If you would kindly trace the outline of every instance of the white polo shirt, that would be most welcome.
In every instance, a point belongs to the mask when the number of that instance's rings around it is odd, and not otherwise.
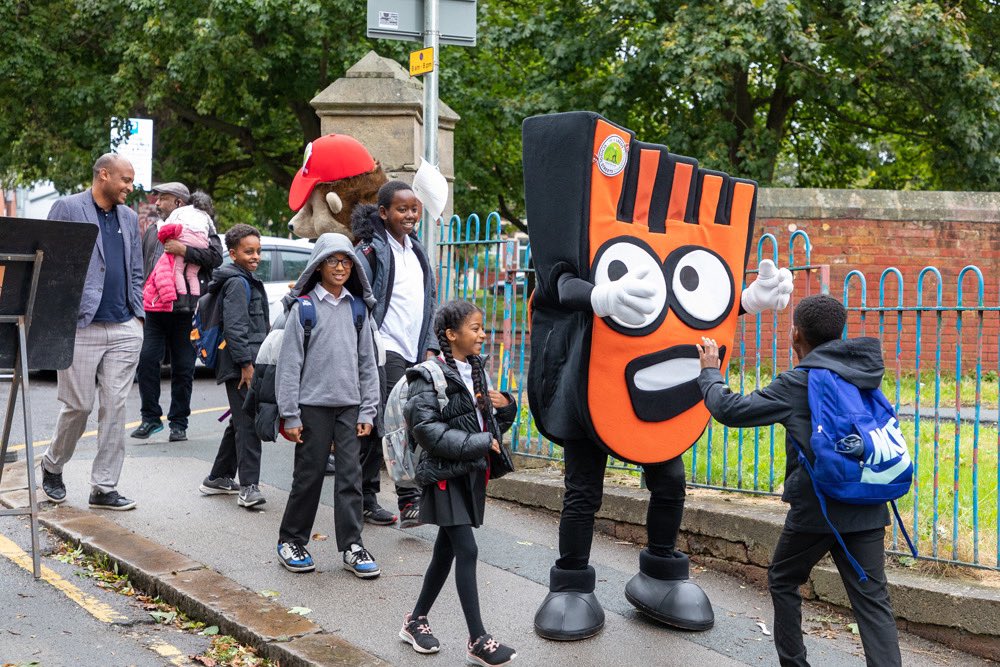
[[[386,350],[396,352],[409,362],[422,361],[418,358],[419,350],[419,341],[424,311],[424,274],[410,238],[404,236],[404,244],[400,244],[391,234],[387,234],[389,246],[394,260],[394,279],[391,295],[380,332]]]

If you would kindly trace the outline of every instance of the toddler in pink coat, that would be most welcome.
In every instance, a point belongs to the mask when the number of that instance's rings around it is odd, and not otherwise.
[[[164,252],[156,263],[146,282],[143,295],[144,310],[155,312],[171,312],[179,295],[189,295],[196,298],[200,295],[200,286],[198,278],[199,265],[186,262],[183,257]],[[213,227],[212,219],[207,213],[192,205],[176,208],[165,221],[158,223],[158,237],[161,243],[174,239],[188,247],[203,248],[208,247],[208,237]]]

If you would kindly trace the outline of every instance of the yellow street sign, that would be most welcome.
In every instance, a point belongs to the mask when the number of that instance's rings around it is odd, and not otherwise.
[[[431,72],[434,68],[434,49],[430,47],[416,51],[410,53],[409,64],[409,71],[411,76],[417,76]]]

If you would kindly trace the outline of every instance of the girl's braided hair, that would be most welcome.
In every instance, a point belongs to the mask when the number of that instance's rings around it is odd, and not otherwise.
[[[440,349],[447,363],[457,372],[458,371],[446,333],[449,328],[456,332],[473,312],[482,312],[479,308],[470,302],[459,300],[454,300],[448,302],[439,308],[435,318],[435,331]],[[469,355],[466,360],[472,367],[473,386],[476,394],[475,403],[487,421],[492,413],[492,405],[489,398],[487,380],[480,355]]]

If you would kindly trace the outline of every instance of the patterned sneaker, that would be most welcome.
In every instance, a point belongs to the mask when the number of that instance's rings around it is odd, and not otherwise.
[[[161,421],[155,422],[142,422],[130,435],[131,438],[140,439],[148,439],[153,434],[162,431],[164,427]]]
[[[359,578],[373,578],[380,576],[380,571],[379,567],[372,556],[363,546],[356,544],[352,544],[350,549],[343,552],[343,568],[352,572]]]
[[[169,442],[173,442],[186,441],[187,439],[186,429],[182,427],[178,426],[171,426],[168,438]]]
[[[472,665],[495,666],[508,664],[516,658],[516,651],[511,647],[504,645],[493,639],[491,635],[485,634],[475,641],[468,644],[467,662]]]
[[[42,487],[43,493],[48,500],[56,504],[60,504],[66,500],[66,489],[62,479],[62,474],[49,472],[42,467]]]
[[[234,479],[227,477],[221,477],[213,479],[209,476],[204,479],[199,488],[202,494],[208,495],[231,494],[239,494],[240,488]]]
[[[393,525],[397,520],[397,516],[377,504],[363,508],[363,517],[365,522],[375,525]]]
[[[423,525],[419,519],[420,506],[419,501],[413,501],[403,506],[400,511],[400,528],[407,529]]]
[[[437,653],[440,649],[440,643],[433,635],[426,616],[420,616],[411,620],[411,615],[408,613],[404,619],[404,624],[399,633],[399,637],[410,644],[416,652],[423,654]]]
[[[277,551],[278,555],[281,560],[283,567],[292,572],[301,573],[313,571],[315,568],[314,562],[311,556],[304,546],[294,542],[280,542],[277,546]]]
[[[238,501],[238,505],[242,507],[249,508],[266,503],[266,499],[260,491],[257,484],[240,486]]]

